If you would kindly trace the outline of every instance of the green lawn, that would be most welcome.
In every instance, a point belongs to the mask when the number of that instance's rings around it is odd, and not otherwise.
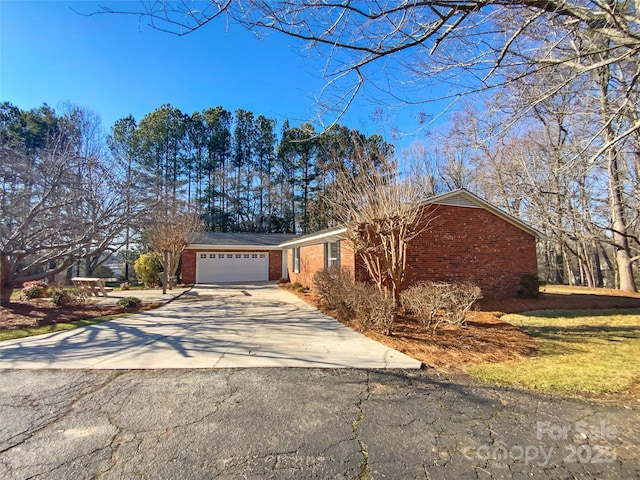
[[[89,319],[38,327],[33,327],[20,329],[6,330],[0,330],[0,341],[10,340],[15,339],[55,332],[74,329],[80,327],[88,326],[122,317],[123,316],[130,315],[130,313],[123,313]]]
[[[539,311],[506,315],[501,320],[517,325],[540,342],[540,351],[537,357],[524,360],[478,365],[468,368],[469,373],[485,380],[514,385],[549,392],[574,395],[589,394],[623,393],[629,391],[640,382],[640,309],[617,309],[613,310],[561,310]]]

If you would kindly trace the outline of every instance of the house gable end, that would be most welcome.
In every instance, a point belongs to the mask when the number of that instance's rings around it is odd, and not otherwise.
[[[507,213],[465,189],[460,189],[430,198],[424,201],[424,205],[443,205],[455,207],[470,208],[479,208],[484,209],[531,235],[537,239],[544,239],[545,235],[517,218]]]

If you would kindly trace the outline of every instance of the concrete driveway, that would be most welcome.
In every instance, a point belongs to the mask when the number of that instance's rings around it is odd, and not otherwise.
[[[234,285],[198,286],[178,299],[160,308],[120,319],[70,331],[4,342],[0,342],[0,368],[127,369],[178,368],[295,367],[346,368],[420,368],[418,361],[369,339],[316,310],[288,292],[272,284],[256,285]]]

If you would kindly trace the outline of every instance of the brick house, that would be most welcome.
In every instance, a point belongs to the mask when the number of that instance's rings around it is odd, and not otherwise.
[[[405,286],[424,280],[451,282],[471,281],[479,285],[486,296],[515,296],[520,288],[520,280],[523,274],[537,275],[536,241],[542,235],[531,227],[465,190],[461,189],[431,198],[424,202],[424,218],[430,219],[427,227],[408,243]],[[354,255],[353,249],[345,239],[345,228],[336,228],[297,238],[281,244],[287,259],[289,280],[311,287],[314,274],[319,270],[331,265],[348,266],[353,272],[356,279],[365,280],[369,275]]]
[[[462,189],[433,197],[424,202],[425,218],[430,218],[429,225],[408,244],[407,257],[406,286],[422,280],[450,282],[471,281],[479,285],[486,296],[516,295],[522,274],[537,275],[536,241],[542,235],[531,227],[467,191]],[[207,283],[267,280],[272,281],[284,277],[311,287],[315,272],[330,265],[347,266],[358,280],[366,280],[368,276],[345,237],[345,228],[334,228],[295,238],[286,234],[239,234],[205,233],[184,251],[182,262],[182,279],[184,283]]]

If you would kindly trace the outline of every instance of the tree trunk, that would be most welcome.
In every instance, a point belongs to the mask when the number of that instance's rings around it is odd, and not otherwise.
[[[608,147],[606,154],[609,190],[611,214],[611,223],[613,231],[612,239],[616,254],[616,260],[618,271],[619,289],[624,291],[637,292],[633,274],[632,264],[629,244],[627,236],[627,228],[624,217],[623,176],[620,165],[619,152],[614,143],[615,132],[610,122],[603,127],[603,139]],[[609,94],[609,84],[611,80],[610,65],[600,68],[600,111],[602,118],[609,118],[607,115],[610,109]]]
[[[604,281],[601,264],[600,257],[597,244],[594,245],[593,256],[595,284],[596,287],[604,287]]]
[[[165,294],[167,293],[167,289],[169,277],[169,252],[165,250],[163,253],[163,273],[161,274],[162,284],[162,293]]]
[[[555,283],[561,285],[565,284],[566,278],[564,260],[564,250],[560,242],[556,241],[554,246],[554,250],[555,270],[554,268]]]
[[[0,306],[6,305],[10,303],[10,298],[14,288],[14,285],[10,282],[9,275],[10,270],[8,261],[4,255],[0,255]]]
[[[613,232],[612,238],[616,254],[616,260],[619,278],[619,289],[624,291],[637,292],[637,288],[634,281],[632,263],[629,244],[627,236],[627,228],[624,217],[624,213],[621,174],[618,162],[617,150],[612,146],[607,153],[607,159],[609,178],[609,182],[611,217]]]

